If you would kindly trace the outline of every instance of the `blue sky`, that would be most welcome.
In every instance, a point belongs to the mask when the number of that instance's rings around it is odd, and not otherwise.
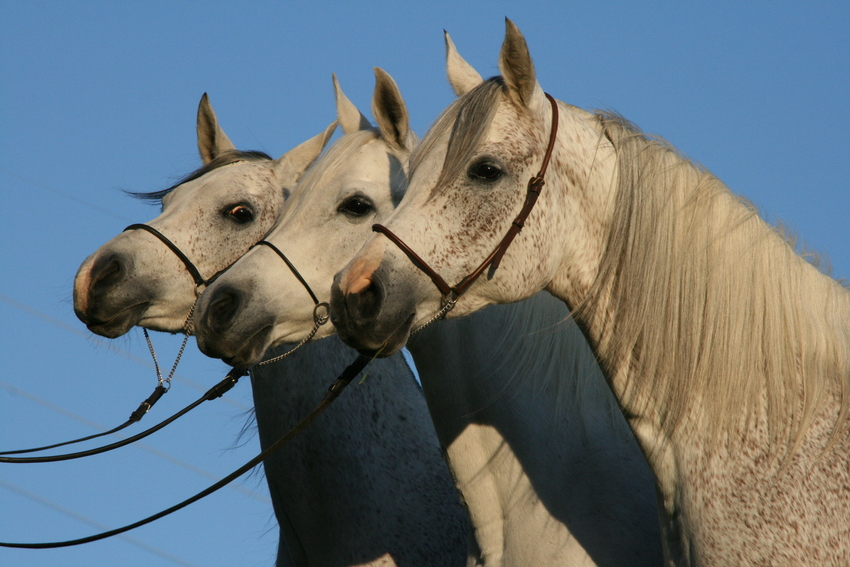
[[[336,72],[348,97],[368,115],[373,85],[372,66],[381,66],[395,78],[407,101],[414,128],[420,136],[452,96],[445,80],[442,29],[449,30],[460,51],[485,77],[494,74],[507,15],[525,32],[543,89],[580,107],[614,109],[647,131],[661,135],[715,173],[736,192],[752,200],[771,222],[781,218],[812,249],[830,258],[836,277],[850,278],[850,240],[846,223],[850,204],[850,8],[848,2],[675,2],[421,2],[411,7],[402,3],[298,2],[0,2],[0,190],[3,197],[0,242],[0,449],[17,448],[95,432],[84,420],[110,426],[124,420],[155,384],[141,332],[110,342],[93,337],[74,316],[70,298],[74,273],[84,258],[130,223],[148,221],[158,210],[121,192],[159,190],[199,164],[195,142],[195,112],[200,95],[207,91],[223,127],[238,147],[280,154],[323,129],[335,117],[330,73]],[[0,541],[29,541],[81,537],[96,530],[72,515],[114,527],[135,521],[200,490],[211,482],[186,464],[222,477],[256,454],[256,438],[236,447],[251,402],[249,384],[243,383],[223,401],[202,408],[140,447],[73,463],[0,467]],[[0,551],[0,565],[272,565],[277,534],[263,479],[256,475],[169,518],[128,534],[134,541],[119,539],[56,551]],[[206,389],[224,375],[224,364],[204,358],[191,346],[177,373],[182,379],[144,422],[153,423],[199,396],[187,379]],[[161,359],[168,362],[179,346],[179,337],[154,335]]]

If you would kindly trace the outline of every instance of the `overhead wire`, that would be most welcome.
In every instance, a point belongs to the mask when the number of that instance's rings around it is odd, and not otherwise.
[[[100,530],[108,529],[108,526],[34,493],[14,484],[0,479],[0,486],[13,493],[35,502],[80,522]],[[117,537],[128,543],[175,564],[185,567],[200,567],[200,566],[145,542],[139,539],[120,533]]]

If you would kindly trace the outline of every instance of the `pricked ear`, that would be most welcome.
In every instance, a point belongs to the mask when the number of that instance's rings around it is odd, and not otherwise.
[[[411,151],[416,143],[416,139],[409,126],[409,118],[404,101],[396,84],[390,75],[376,66],[374,70],[376,81],[372,104],[372,111],[384,140],[391,146],[399,150]]]
[[[283,188],[292,190],[305,172],[320,155],[333,134],[338,124],[335,120],[320,134],[300,144],[283,155],[274,162],[275,174]]]
[[[372,128],[371,124],[344,94],[340,88],[339,83],[335,74],[332,74],[333,80],[338,121],[346,135],[357,131]]]
[[[198,147],[203,164],[207,164],[224,151],[236,149],[234,145],[221,128],[218,123],[217,118],[210,104],[207,93],[204,93],[200,101],[197,114],[197,127]]]
[[[499,68],[508,90],[510,96],[515,103],[523,107],[529,107],[535,94],[535,90],[539,90],[542,96],[542,90],[537,83],[534,66],[524,37],[514,23],[506,17],[506,32],[500,55]]]
[[[449,82],[457,96],[462,96],[483,82],[481,75],[465,60],[461,57],[452,41],[448,32],[444,30],[444,34],[446,49],[446,61],[447,73]]]

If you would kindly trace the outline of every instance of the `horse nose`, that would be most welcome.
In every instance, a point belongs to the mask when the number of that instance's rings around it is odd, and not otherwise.
[[[242,293],[235,289],[228,287],[225,287],[213,290],[213,295],[204,311],[202,318],[202,323],[204,327],[217,334],[229,328],[237,316],[244,301]]]
[[[337,283],[332,287],[331,310],[332,314],[335,319],[340,316],[353,326],[362,328],[371,326],[377,319],[380,314],[385,295],[384,287],[374,275],[372,277],[362,276],[348,286],[347,293]]]
[[[125,277],[127,272],[127,265],[125,259],[119,254],[114,253],[97,258],[93,264],[90,273],[89,293],[95,297],[106,293]]]

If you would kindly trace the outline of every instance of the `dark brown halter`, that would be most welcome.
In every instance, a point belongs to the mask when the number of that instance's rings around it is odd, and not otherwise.
[[[552,108],[552,124],[547,148],[538,174],[529,180],[525,201],[521,210],[500,242],[481,264],[471,273],[465,277],[454,287],[450,287],[443,278],[395,234],[381,224],[373,224],[372,230],[383,234],[403,251],[413,263],[417,267],[429,276],[440,292],[447,303],[453,304],[477,279],[490,265],[493,272],[497,269],[504,254],[513,240],[523,227],[526,220],[533,208],[545,183],[544,178],[553,150],[558,128],[558,110],[557,103],[553,97],[546,93]]]

